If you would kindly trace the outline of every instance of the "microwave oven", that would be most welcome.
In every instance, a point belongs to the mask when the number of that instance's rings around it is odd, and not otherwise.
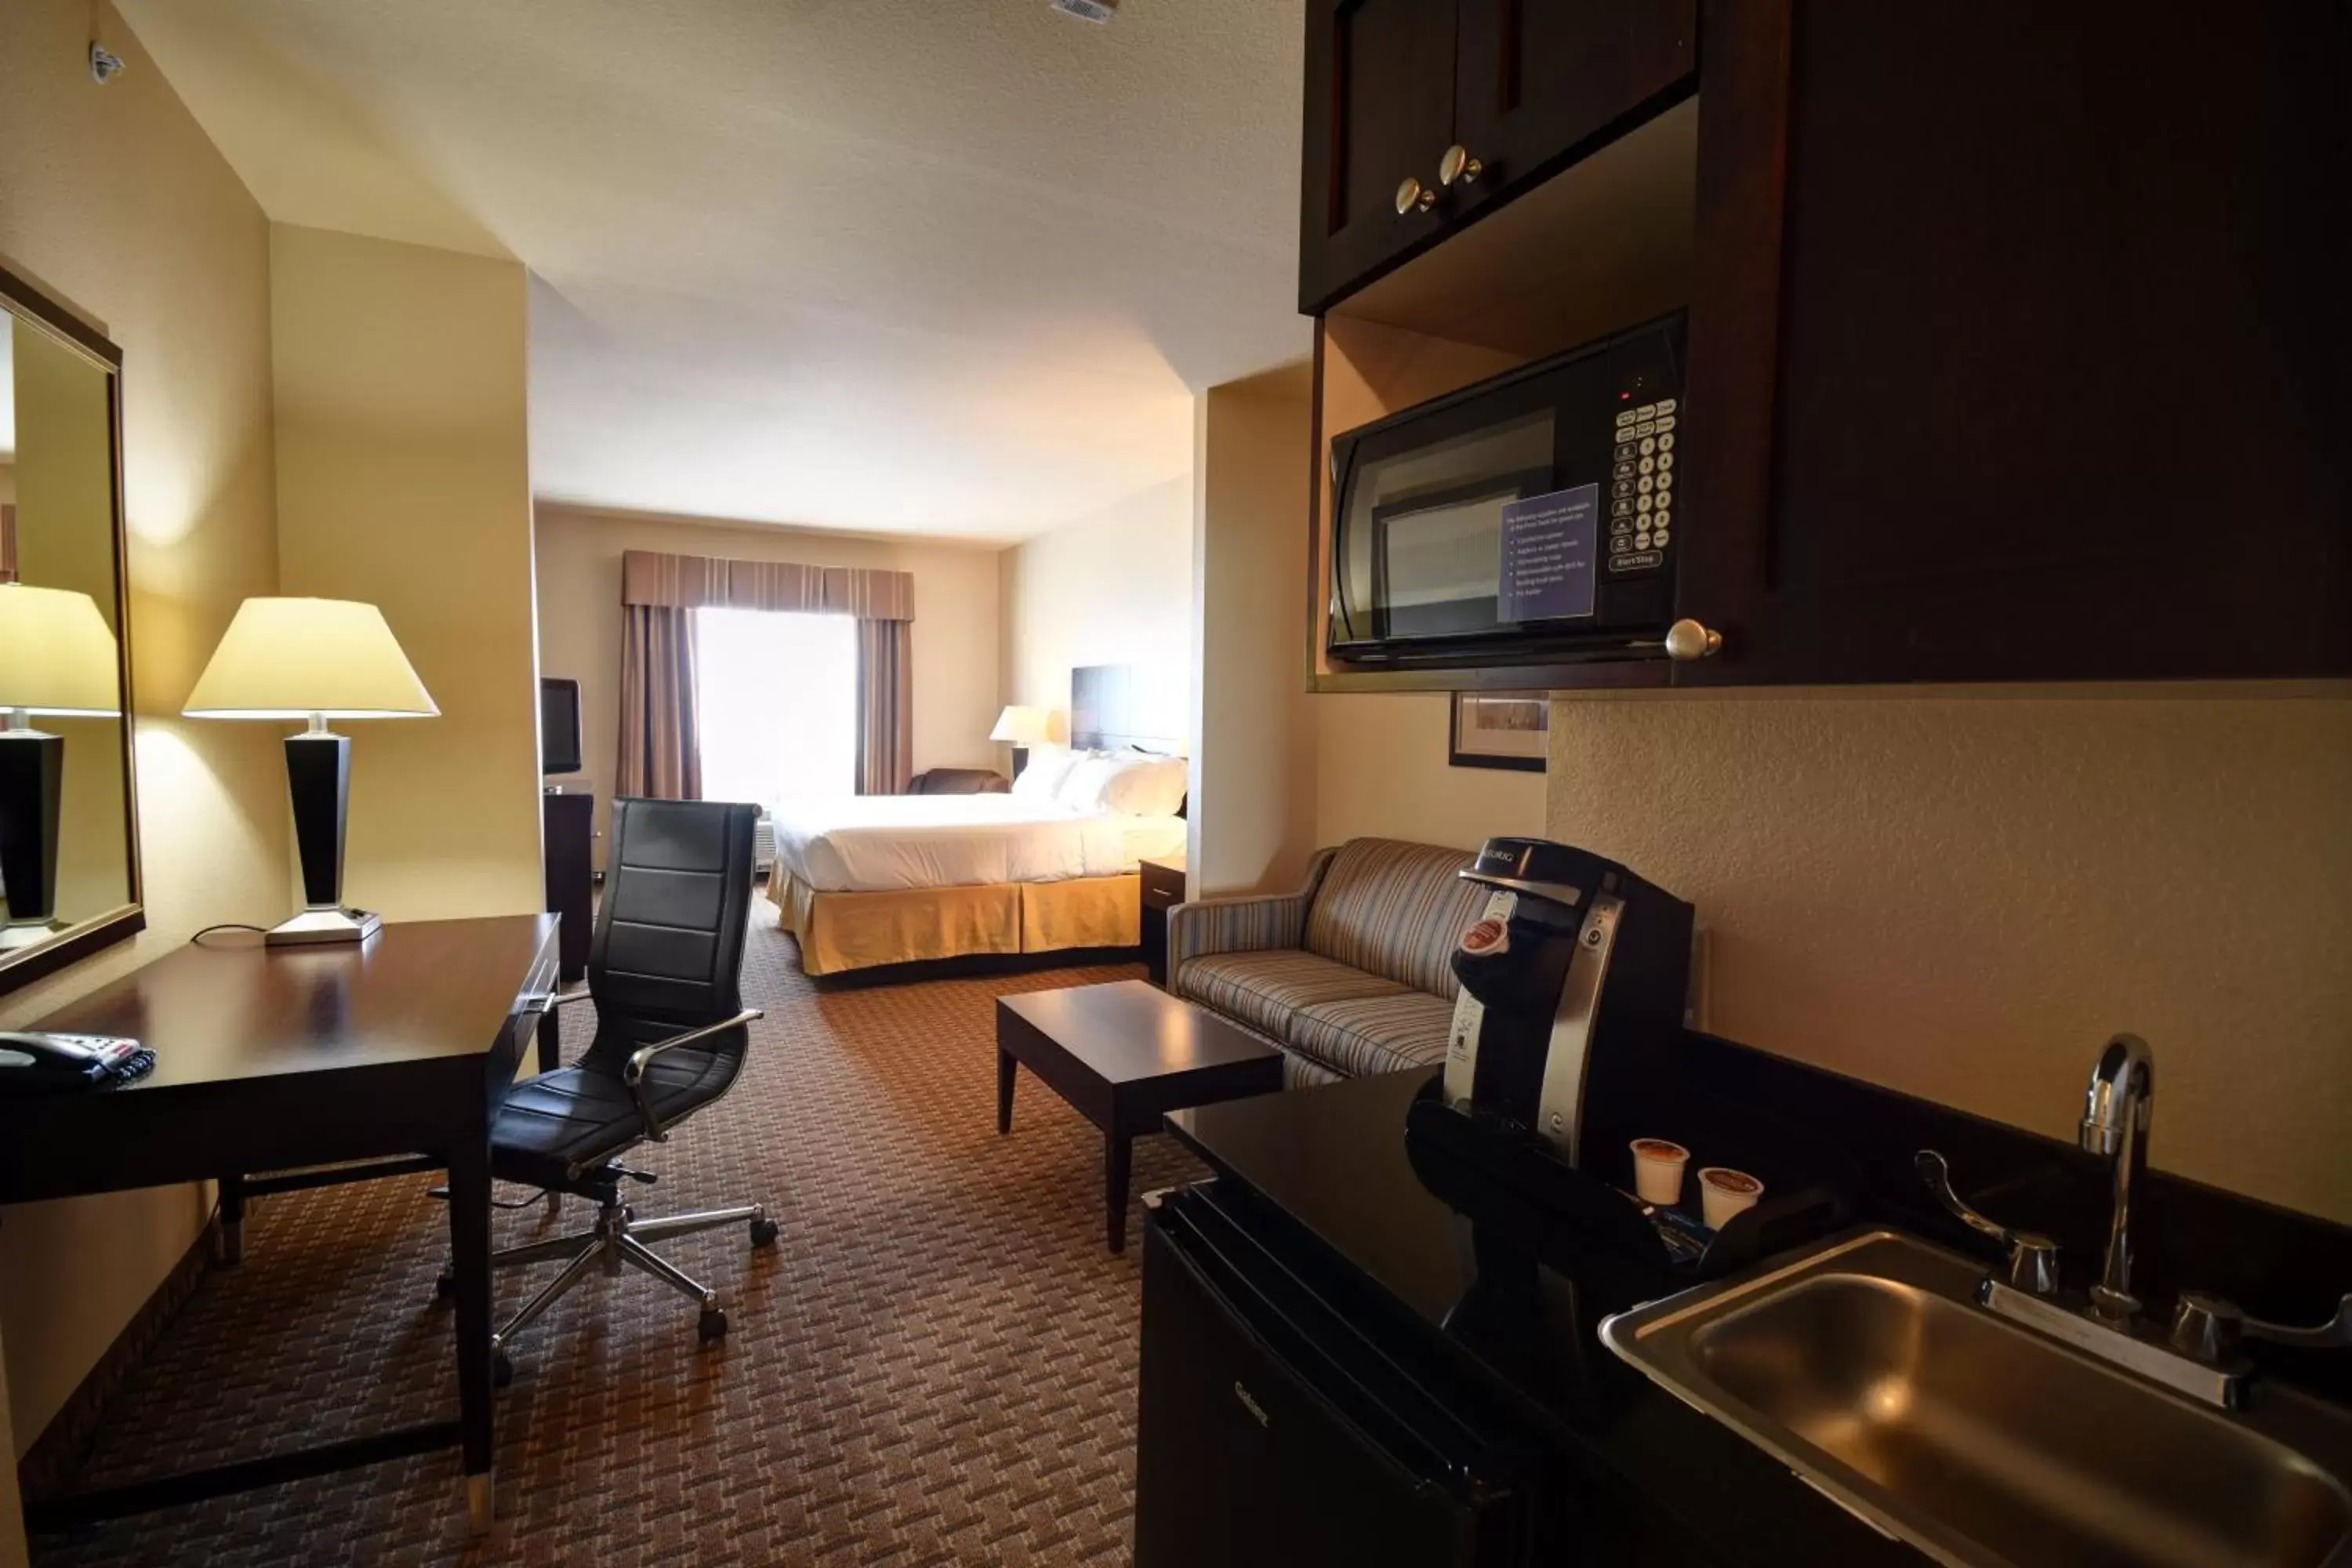
[[[1675,561],[1688,525],[1676,482],[1686,419],[1681,405],[1686,323],[1678,312],[1334,437],[1331,452],[1334,523],[1327,650],[1335,661],[1379,666],[1618,657],[1658,648],[1673,616]]]

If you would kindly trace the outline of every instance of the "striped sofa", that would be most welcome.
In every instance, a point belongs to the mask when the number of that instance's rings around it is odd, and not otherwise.
[[[1296,1085],[1405,1069],[1442,1059],[1458,984],[1450,964],[1451,952],[1483,904],[1485,891],[1456,875],[1475,858],[1469,851],[1361,837],[1315,855],[1303,889],[1286,895],[1189,901],[1170,911],[1168,973],[1171,991],[1245,1027],[1285,1050],[1286,1080]]]

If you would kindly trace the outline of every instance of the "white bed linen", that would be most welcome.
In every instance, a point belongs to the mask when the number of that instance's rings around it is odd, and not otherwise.
[[[819,891],[873,891],[948,886],[1050,881],[1132,872],[1140,859],[1180,852],[1187,840],[1184,818],[1077,814],[1055,802],[999,794],[961,795],[876,795],[778,807],[773,816],[776,861],[803,883]]]

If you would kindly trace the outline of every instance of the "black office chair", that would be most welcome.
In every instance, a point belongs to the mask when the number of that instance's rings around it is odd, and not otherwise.
[[[608,871],[588,963],[588,991],[560,997],[557,1005],[593,999],[598,1017],[595,1037],[576,1063],[515,1084],[490,1129],[493,1177],[596,1199],[600,1212],[592,1230],[496,1252],[494,1268],[568,1259],[562,1271],[518,1311],[493,1339],[502,1382],[509,1370],[504,1346],[601,1263],[614,1276],[629,1264],[682,1291],[702,1308],[698,1331],[705,1342],[723,1337],[728,1324],[718,1296],[646,1246],[646,1242],[748,1222],[754,1246],[772,1244],[778,1226],[759,1205],[640,1220],[620,1198],[621,1183],[656,1178],[621,1166],[617,1157],[644,1142],[664,1142],[677,1122],[727,1093],[740,1073],[756,1010],[741,1007],[740,980],[753,869],[754,805],[622,798],[613,803]]]

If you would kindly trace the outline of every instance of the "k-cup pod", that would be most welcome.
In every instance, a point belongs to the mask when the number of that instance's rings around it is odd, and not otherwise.
[[[1757,1205],[1764,1189],[1761,1181],[1745,1173],[1722,1167],[1706,1167],[1698,1172],[1704,1221],[1708,1227],[1719,1229],[1738,1215]]]
[[[1685,1165],[1690,1156],[1688,1149],[1663,1139],[1641,1138],[1632,1142],[1636,1193],[1643,1202],[1664,1207],[1675,1205],[1680,1201]]]

